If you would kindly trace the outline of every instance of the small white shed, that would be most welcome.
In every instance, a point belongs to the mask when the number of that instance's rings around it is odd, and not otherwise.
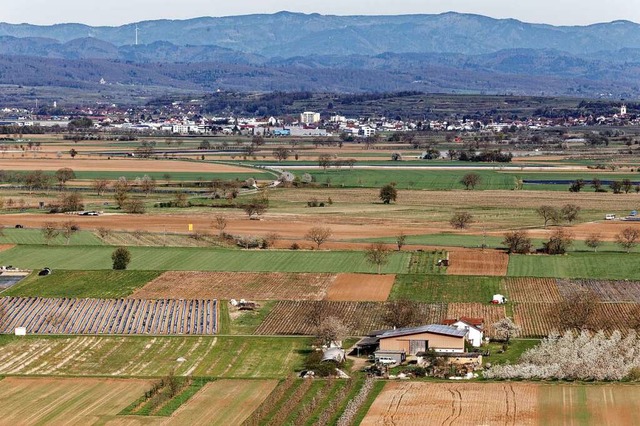
[[[17,327],[14,332],[15,336],[26,336],[26,328],[24,327]]]

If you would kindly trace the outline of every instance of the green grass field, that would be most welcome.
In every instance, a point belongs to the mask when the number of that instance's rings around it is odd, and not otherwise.
[[[367,263],[362,252],[323,251],[253,251],[168,247],[130,247],[132,259],[129,270],[149,270],[158,271],[173,270],[238,271],[256,272],[267,271],[294,272],[348,272],[369,273],[376,272],[376,268]],[[54,269],[77,270],[93,270],[112,269],[111,259],[112,247],[50,246],[18,246],[0,253],[0,264],[7,264],[26,269],[35,269],[47,266]],[[382,268],[382,273],[401,273],[406,271],[410,255],[406,253],[393,253],[389,263]]]
[[[4,235],[0,237],[0,244],[12,244],[35,245],[40,245],[47,244],[40,229],[25,229],[7,228],[3,230]],[[82,230],[73,234],[69,241],[69,245],[98,246],[104,244],[94,233]],[[66,245],[66,240],[63,236],[58,236],[49,242],[52,245]],[[69,220],[73,220],[72,216]]]
[[[283,378],[296,369],[301,368],[304,355],[310,343],[308,338],[272,337],[103,337],[89,336],[67,337],[37,337],[29,336],[23,339],[12,337],[0,340],[0,375],[26,375],[111,376],[134,377],[162,377],[175,368],[176,375],[191,375],[195,377],[257,378]],[[14,363],[15,359],[25,353],[34,353],[26,362]],[[175,361],[182,356],[187,360],[183,362]]]
[[[328,178],[332,187],[378,187],[394,181],[399,189],[419,189],[440,190],[463,189],[463,185],[458,182],[469,170],[395,170],[391,169],[369,170],[351,170],[347,169],[322,171],[317,169],[301,170],[294,170],[294,174],[299,175],[309,172],[315,179],[316,183],[323,185],[327,183]],[[482,183],[475,189],[514,189],[516,182],[516,177],[489,170],[473,170],[482,177]]]
[[[2,296],[36,297],[61,298],[123,298],[129,296],[133,291],[159,276],[161,272],[149,271],[116,271],[112,270],[90,271],[76,271],[54,270],[51,275],[41,277],[35,272],[3,293]]]
[[[534,255],[511,255],[508,270],[508,276],[554,277],[559,278],[591,278],[624,279],[636,280],[640,279],[640,254],[634,253],[620,253],[606,252],[594,253],[581,252],[558,256]]]
[[[490,300],[494,294],[500,293],[501,277],[458,276],[442,275],[397,275],[389,300],[408,300],[431,303],[443,302],[447,303],[454,302],[476,302],[485,303]]]

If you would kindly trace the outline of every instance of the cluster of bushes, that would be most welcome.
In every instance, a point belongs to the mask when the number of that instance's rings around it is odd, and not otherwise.
[[[460,161],[475,162],[490,162],[507,163],[511,162],[513,157],[512,153],[504,153],[500,150],[484,151],[477,153],[472,150],[468,151],[460,151],[457,157]]]
[[[312,208],[319,207],[325,207],[325,202],[318,201],[318,199],[314,197],[307,201],[307,206]],[[326,205],[332,205],[333,203],[332,199],[329,197],[326,203]]]

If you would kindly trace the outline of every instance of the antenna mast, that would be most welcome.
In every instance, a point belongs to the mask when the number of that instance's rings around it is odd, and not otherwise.
[[[137,25],[136,24],[135,31],[135,44],[137,47],[138,43],[138,35],[139,29]]]

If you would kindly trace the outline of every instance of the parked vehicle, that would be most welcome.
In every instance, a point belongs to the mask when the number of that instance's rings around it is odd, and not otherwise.
[[[615,214],[606,214],[605,216],[605,220],[615,220],[616,217]]]

